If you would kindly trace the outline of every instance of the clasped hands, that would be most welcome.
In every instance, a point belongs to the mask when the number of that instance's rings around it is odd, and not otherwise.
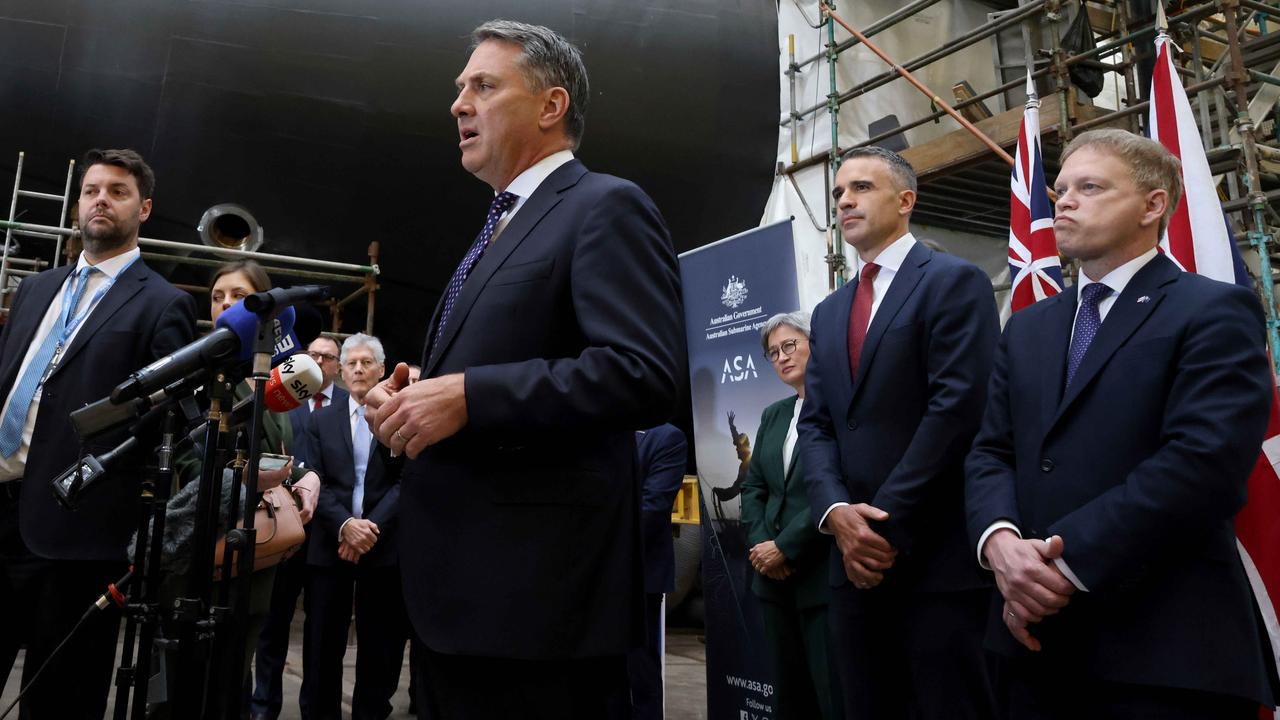
[[[339,543],[338,554],[340,558],[352,563],[358,563],[360,557],[369,552],[377,542],[380,531],[376,523],[367,519],[351,519],[345,523],[341,531],[342,536]]]
[[[989,536],[982,550],[988,564],[994,572],[998,589],[1005,600],[1002,617],[1011,634],[1024,646],[1033,651],[1039,651],[1042,645],[1030,632],[1030,625],[1058,612],[1067,605],[1076,588],[1072,582],[1063,575],[1054,562],[1064,552],[1064,543],[1060,535],[1044,540],[1021,539],[1013,530],[1005,528],[996,531]]]
[[[775,541],[769,540],[754,545],[750,550],[748,558],[754,569],[764,576],[774,580],[784,580],[793,573],[793,569],[787,561],[787,557],[777,546]]]
[[[884,580],[884,572],[892,567],[897,557],[897,551],[886,539],[871,528],[868,521],[883,522],[890,516],[887,512],[865,503],[858,504],[837,506],[828,513],[824,523],[825,528],[834,535],[842,557],[842,563],[847,577],[859,589],[869,589],[877,586]]]
[[[408,364],[399,363],[388,378],[370,390],[366,397],[366,419],[373,435],[395,455],[404,454],[414,459],[427,447],[454,435],[466,425],[468,419],[463,374],[459,373],[410,382]]]

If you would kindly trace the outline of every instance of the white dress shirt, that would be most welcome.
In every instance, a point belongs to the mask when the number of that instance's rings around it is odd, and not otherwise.
[[[499,219],[489,243],[494,243],[505,227],[530,197],[551,173],[575,158],[571,150],[562,150],[545,157],[516,176],[504,190],[518,197],[512,208],[502,215]]]
[[[96,305],[90,305],[101,288],[109,282],[114,282],[118,275],[140,256],[140,249],[136,248],[101,262],[95,266],[99,272],[90,273],[86,281],[86,289],[71,316],[88,309],[88,314],[72,331],[66,341],[66,347],[70,347],[79,331],[83,328]],[[26,372],[34,356],[61,316],[62,304],[68,283],[74,283],[78,273],[90,264],[82,253],[73,271],[55,295],[27,349],[19,368],[14,383],[0,411],[0,418],[6,414],[19,380]],[[0,482],[22,478],[36,422],[42,391],[38,388],[27,411],[20,446],[10,458],[0,457]]]
[[[356,432],[358,423],[364,421],[358,411],[361,405],[353,396],[348,395],[349,433],[352,440],[353,456],[357,436]],[[345,528],[349,522],[360,517],[359,508],[355,507],[356,495],[353,488],[353,501],[352,516],[342,523],[339,529],[338,537],[339,541],[343,541]],[[331,398],[326,403],[326,405],[333,400]]]
[[[786,437],[784,441],[783,452],[783,458],[782,477],[785,477],[790,467],[798,437],[797,425],[802,406],[804,401],[802,397],[798,397],[796,401]]]
[[[330,382],[329,384],[317,393],[317,397],[323,396],[321,403],[321,408],[329,407],[333,401],[334,383]],[[311,413],[317,410],[313,398],[310,402],[305,404]]]
[[[912,233],[908,232],[887,246],[872,262],[881,267],[873,280],[873,297],[871,310],[868,319],[868,329],[873,320],[894,278],[911,250],[917,243]],[[819,531],[826,534],[832,534],[825,526],[825,522],[831,511],[837,507],[851,505],[847,502],[837,502],[830,505],[824,513],[818,526]],[[856,266],[859,273],[865,264],[860,259]]]
[[[1074,317],[1078,317],[1080,309],[1079,299],[1082,295],[1085,287],[1096,282],[1102,283],[1111,288],[1112,293],[1098,303],[1099,321],[1105,321],[1108,313],[1131,280],[1143,267],[1156,257],[1158,251],[1153,248],[1145,253],[1116,268],[1099,280],[1092,280],[1082,270],[1077,285],[1077,305]],[[977,545],[978,563],[985,569],[990,569],[983,553],[987,539],[997,530],[1009,529],[1022,538],[1020,529],[1013,523],[1005,518],[992,523],[981,536]],[[1061,557],[1054,560],[1056,566],[1080,591],[1089,591]],[[1074,337],[1075,322],[1073,318],[1072,340]]]

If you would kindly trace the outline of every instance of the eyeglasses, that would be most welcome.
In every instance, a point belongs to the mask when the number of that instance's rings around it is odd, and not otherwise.
[[[369,358],[362,358],[360,359],[353,359],[346,361],[343,365],[348,368],[362,367],[367,368],[371,368],[379,364],[375,359]]]
[[[777,362],[783,356],[791,356],[796,350],[801,339],[797,339],[793,338],[782,342],[778,347],[768,349],[764,354],[767,359],[771,362]]]
[[[326,361],[331,361],[335,362],[339,360],[338,356],[332,354],[315,351],[308,351],[307,354],[318,363]]]

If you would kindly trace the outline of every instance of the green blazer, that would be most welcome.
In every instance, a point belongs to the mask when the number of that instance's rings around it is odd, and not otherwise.
[[[798,607],[824,606],[828,601],[827,562],[831,538],[818,532],[812,521],[798,445],[793,451],[789,468],[783,473],[783,448],[798,396],[793,396],[770,405],[763,412],[747,474],[742,486],[741,503],[741,519],[746,530],[748,549],[761,542],[773,540],[787,558],[794,571],[786,581],[774,581],[752,570],[752,592],[763,599]]]

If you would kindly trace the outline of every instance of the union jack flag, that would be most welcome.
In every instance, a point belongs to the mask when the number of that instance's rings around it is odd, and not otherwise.
[[[1157,3],[1159,32],[1156,39],[1157,58],[1152,80],[1148,127],[1150,136],[1180,159],[1184,191],[1160,246],[1163,253],[1186,271],[1199,273],[1220,281],[1252,286],[1224,217],[1216,187],[1186,92],[1175,70],[1171,53],[1174,46],[1168,34],[1162,3]],[[1280,661],[1280,530],[1280,399],[1273,385],[1270,417],[1262,448],[1249,479],[1247,503],[1236,518],[1237,546],[1267,630],[1274,659]],[[1261,708],[1258,716],[1280,720],[1280,713]]]
[[[1056,295],[1062,290],[1063,280],[1053,227],[1053,208],[1048,196],[1040,147],[1039,104],[1032,80],[1028,75],[1027,86],[1028,100],[1025,107],[1011,179],[1010,231],[1008,256],[1011,282],[1011,310],[1015,312],[1043,299]]]

